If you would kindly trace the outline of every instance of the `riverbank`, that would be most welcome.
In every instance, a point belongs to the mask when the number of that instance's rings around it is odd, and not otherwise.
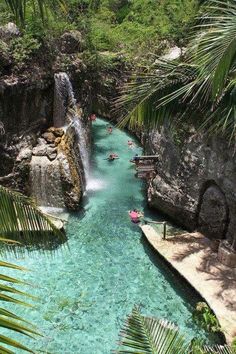
[[[217,258],[217,253],[213,252],[210,240],[204,237],[199,233],[186,233],[168,237],[164,241],[161,235],[149,225],[142,225],[142,230],[147,239],[157,252],[187,280],[207,302],[216,315],[221,325],[226,337],[227,342],[231,343],[236,334],[236,318],[235,314],[236,308],[236,300],[235,296],[236,282],[236,268],[229,268],[220,263]]]

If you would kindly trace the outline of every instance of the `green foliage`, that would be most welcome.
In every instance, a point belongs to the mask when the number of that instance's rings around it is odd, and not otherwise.
[[[13,16],[12,15],[9,11],[5,3],[5,2],[0,1],[0,25],[4,25],[13,20]]]
[[[14,61],[18,64],[16,65],[20,68],[26,64],[29,58],[30,58],[37,52],[41,45],[38,40],[31,35],[27,33],[22,36],[14,39],[11,42],[11,50]]]
[[[174,354],[176,353],[181,354],[186,354],[188,346],[183,336],[179,333],[178,328],[171,323],[167,321],[142,316],[139,310],[139,308],[135,307],[124,326],[121,333],[121,339],[119,343],[120,348],[116,353],[133,353],[133,349],[137,349],[136,353],[144,353],[167,354],[165,353]]]
[[[171,41],[176,41],[185,37],[187,27],[192,20],[197,10],[197,1],[193,0],[165,0],[159,3],[155,0],[137,0],[133,1],[123,0],[102,0],[97,12],[92,16],[90,35],[93,46],[98,50],[106,50],[115,51],[124,50],[130,52],[144,52],[150,45],[154,48],[157,40],[168,39]]]
[[[58,237],[61,241],[65,241],[65,236],[52,224],[42,212],[35,207],[30,199],[20,194],[0,186],[0,207],[1,211],[0,216],[0,241],[1,245],[0,249],[0,253],[4,255],[6,251],[11,251],[18,252],[15,247],[19,247],[19,241],[23,244],[29,245],[34,244],[47,247],[53,238]],[[3,328],[10,332],[10,337],[0,334],[0,350],[1,354],[15,354],[9,347],[20,349],[32,353],[34,352],[17,341],[11,338],[12,333],[16,332],[26,336],[34,337],[39,335],[33,325],[11,312],[4,308],[0,308],[0,328]],[[26,284],[20,280],[3,274],[0,274],[0,301],[4,303],[13,303],[17,305],[32,306],[20,298],[22,297],[33,297],[17,289],[16,286]],[[19,271],[25,271],[24,268],[0,260],[0,267],[9,268]],[[14,237],[17,241],[9,241],[8,236]]]
[[[1,211],[0,216],[0,233],[1,237],[5,237],[7,239],[13,239],[19,241],[27,246],[34,245],[46,247],[50,247],[53,241],[53,239],[62,242],[66,242],[66,236],[61,231],[57,229],[51,221],[33,204],[32,200],[19,193],[10,190],[1,186],[0,187],[0,207]]]
[[[10,49],[7,43],[6,43],[0,39],[0,53],[5,55],[9,55],[10,53]]]
[[[10,333],[15,332],[19,333],[26,336],[34,337],[40,334],[35,330],[33,325],[29,323],[15,314],[6,310],[5,308],[0,308],[0,328],[7,329]],[[15,297],[15,295],[27,297],[32,297],[27,294],[16,289],[15,286],[24,283],[18,279],[7,276],[3,274],[0,274],[0,301],[7,303],[13,303],[19,305],[28,306],[32,306],[27,303]],[[27,352],[33,353],[34,352],[19,342],[14,340],[10,337],[0,334],[0,352],[3,354],[14,354],[14,352],[6,348],[5,345],[15,348],[23,350]],[[24,269],[13,264],[8,263],[0,261],[0,267],[11,268],[15,270],[19,270],[23,271]]]
[[[217,332],[221,331],[221,328],[219,322],[207,304],[203,302],[199,302],[196,306],[195,310],[193,314],[193,318],[196,323],[204,329],[208,331],[209,332]]]
[[[234,337],[232,342],[232,346],[231,344],[233,350],[234,350],[236,354],[236,337]]]
[[[44,24],[46,20],[49,12],[53,13],[57,11],[58,11],[59,6],[60,7],[64,8],[64,1],[62,0],[36,0],[38,1],[31,0],[27,2],[24,0],[4,0],[10,11],[14,17],[15,22],[24,29],[26,21],[29,12],[33,13],[34,17],[34,19],[40,18]]]
[[[218,345],[211,347],[202,345],[204,342],[194,339],[190,344],[183,335],[180,334],[178,328],[173,324],[165,320],[160,320],[156,318],[153,318],[142,316],[138,307],[134,307],[133,311],[129,316],[124,325],[120,334],[119,349],[114,352],[119,353],[162,354],[211,354],[234,354],[233,350],[228,345]]]
[[[131,60],[137,57],[141,58],[149,56],[149,51],[158,52],[161,41],[166,40],[177,43],[184,40],[187,32],[186,29],[193,19],[198,8],[198,0],[164,0],[160,1],[152,0],[66,0],[64,5],[64,0],[39,0],[35,1],[31,0],[24,2],[24,0],[5,0],[1,4],[3,10],[0,15],[0,24],[6,24],[8,18],[13,18],[16,22],[25,32],[40,42],[57,37],[64,32],[73,29],[79,30],[82,34],[87,49],[93,51],[106,51],[122,53],[130,56]],[[17,53],[15,57],[19,58],[20,64],[25,61],[25,48],[23,48],[21,53]]]
[[[148,128],[162,125],[164,121],[176,126],[183,120],[190,126],[193,122],[196,127],[203,130],[209,134],[222,134],[230,143],[236,138],[236,122],[235,115],[236,109],[235,64],[236,43],[235,39],[236,29],[236,6],[235,1],[222,2],[217,0],[210,0],[205,3],[202,13],[202,18],[198,18],[199,24],[192,29],[196,32],[185,55],[177,61],[166,60],[162,58],[154,59],[152,66],[144,68],[143,72],[137,72],[132,81],[125,86],[121,97],[117,102],[119,109],[125,106],[126,111],[124,123],[143,124]]]

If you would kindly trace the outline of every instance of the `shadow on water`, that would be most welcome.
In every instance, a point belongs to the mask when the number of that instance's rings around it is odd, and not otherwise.
[[[10,245],[6,247],[11,251],[17,254],[23,252],[24,254],[24,248],[27,252],[38,251],[55,251],[62,246],[67,244],[68,239],[66,235],[66,230],[61,230],[61,236],[55,235],[51,232],[39,232],[36,234],[35,230],[33,233],[29,232],[27,238],[24,236],[19,236],[19,234],[15,235],[12,233],[10,236],[8,233],[8,239],[18,242],[20,244]]]

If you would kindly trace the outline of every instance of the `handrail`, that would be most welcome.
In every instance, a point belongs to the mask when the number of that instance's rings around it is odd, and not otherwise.
[[[160,222],[156,221],[152,221],[144,220],[145,225],[146,224],[150,223],[163,225],[163,238],[165,241],[166,237],[166,227],[167,223],[166,221]]]
[[[144,156],[146,155],[140,155],[142,156],[138,156],[139,161],[140,160],[145,159],[158,159],[158,156],[156,155],[148,155]]]

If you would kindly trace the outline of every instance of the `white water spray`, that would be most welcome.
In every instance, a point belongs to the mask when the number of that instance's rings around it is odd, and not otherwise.
[[[62,73],[55,74],[55,81],[54,104],[54,112],[53,119],[55,127],[63,127],[67,123],[75,129],[78,140],[78,144],[84,171],[86,185],[88,180],[89,174],[89,156],[87,144],[87,136],[86,131],[81,118],[77,110],[76,101],[71,83],[69,78],[67,74],[62,72]]]

